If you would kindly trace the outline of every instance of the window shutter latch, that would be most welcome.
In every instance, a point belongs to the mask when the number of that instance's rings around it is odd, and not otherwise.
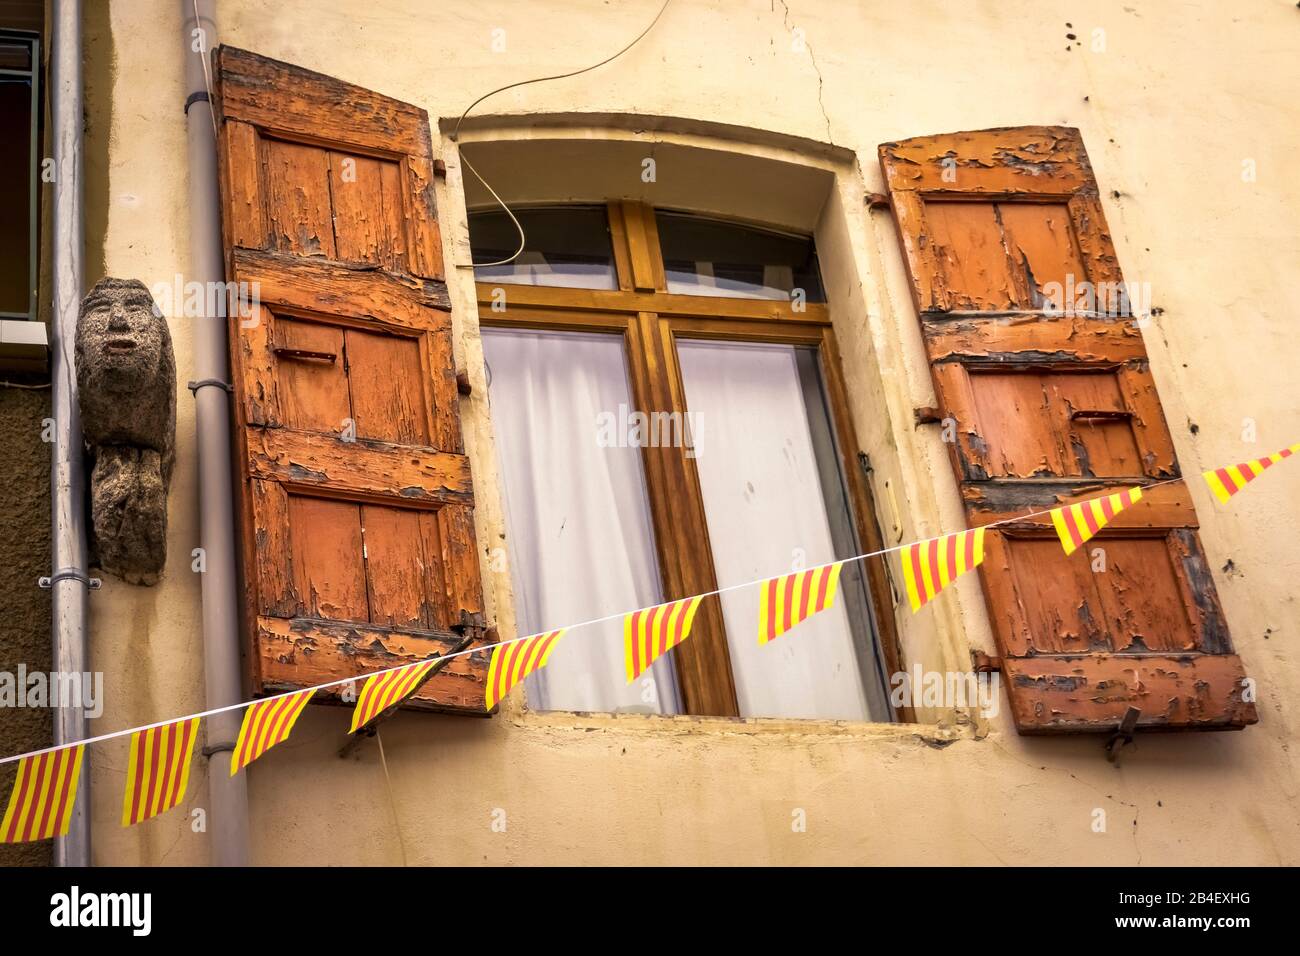
[[[1116,763],[1120,752],[1124,746],[1132,743],[1137,724],[1141,714],[1141,710],[1133,706],[1129,706],[1117,729],[1110,737],[1105,746],[1107,760],[1112,763]]]

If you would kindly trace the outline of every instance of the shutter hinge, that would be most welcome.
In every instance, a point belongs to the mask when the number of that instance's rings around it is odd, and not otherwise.
[[[447,168],[445,162],[441,159],[434,159],[432,165],[432,170],[435,177],[441,178],[445,178],[447,173]]]
[[[932,406],[914,407],[914,419],[916,425],[941,423],[943,419],[942,411],[936,407]]]
[[[991,656],[982,651],[976,650],[971,650],[972,667],[975,673],[988,673],[1002,671],[1002,659],[999,657]]]
[[[866,193],[865,201],[869,209],[875,210],[880,209],[889,208],[891,203],[890,198],[886,193]]]
[[[468,396],[472,394],[472,386],[467,371],[461,370],[456,373],[456,381],[458,393],[463,396]]]

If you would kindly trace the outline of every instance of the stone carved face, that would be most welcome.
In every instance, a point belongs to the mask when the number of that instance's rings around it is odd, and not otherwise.
[[[154,583],[162,572],[166,555],[167,495],[174,462],[175,403],[175,364],[169,328],[144,284],[139,281],[107,277],[99,281],[82,302],[76,334],[76,370],[83,432],[93,464],[90,482],[93,547],[100,567],[133,583]]]
[[[103,386],[116,391],[129,391],[142,386],[156,378],[166,356],[171,354],[170,337],[165,322],[145,285],[141,281],[106,278],[99,281],[83,301],[77,339],[78,365]]]
[[[169,328],[142,281],[107,277],[99,281],[83,300],[76,334],[76,361],[84,434],[89,445],[126,444],[157,449],[164,453],[164,461],[170,470],[175,416],[175,364]]]

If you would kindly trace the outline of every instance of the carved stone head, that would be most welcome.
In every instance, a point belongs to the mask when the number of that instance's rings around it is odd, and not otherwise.
[[[75,350],[82,428],[93,464],[91,479],[92,544],[100,567],[133,583],[153,584],[162,572],[166,554],[167,497],[174,460],[175,404],[175,361],[168,327],[145,285],[141,281],[105,277],[84,297],[78,321]]]
[[[174,430],[175,398],[175,361],[168,327],[145,285],[138,280],[104,277],[89,291],[82,303],[76,338],[76,364],[81,403],[83,432],[89,445],[128,444],[156,449],[170,460]]]

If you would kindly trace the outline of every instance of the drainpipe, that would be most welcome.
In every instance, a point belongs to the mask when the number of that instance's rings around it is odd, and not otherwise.
[[[242,701],[235,560],[227,329],[224,315],[195,318],[193,345],[194,380],[189,384],[196,404],[196,441],[199,472],[200,541],[207,565],[201,577],[203,635],[207,708],[218,708]],[[181,0],[185,71],[185,109],[188,144],[191,278],[210,290],[214,283],[224,283],[224,258],[221,244],[216,143],[212,105],[209,99],[210,53],[217,43],[213,0]],[[208,817],[211,864],[221,866],[247,866],[249,857],[248,804],[245,772],[231,776],[226,767],[243,718],[240,710],[209,717],[206,725],[210,808]]]
[[[54,430],[51,470],[52,634],[54,667],[59,674],[80,674],[87,671],[86,629],[88,596],[85,478],[74,352],[75,335],[83,287],[82,143],[83,114],[82,103],[81,0],[54,0],[52,9],[51,100],[55,172],[51,352],[51,387]],[[84,756],[68,834],[55,840],[54,856],[56,866],[90,866],[90,753]],[[80,701],[61,702],[54,715],[54,744],[71,744],[86,737],[86,717]]]

